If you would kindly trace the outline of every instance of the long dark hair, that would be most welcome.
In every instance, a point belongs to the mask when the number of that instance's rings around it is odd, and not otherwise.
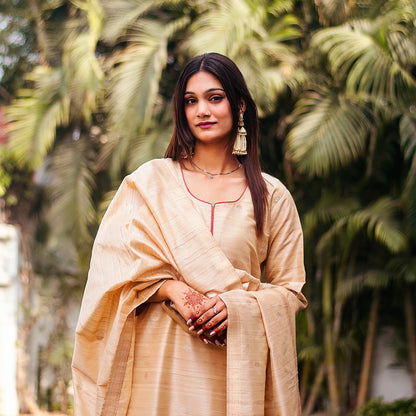
[[[262,177],[258,154],[258,140],[259,132],[257,108],[250,94],[243,76],[235,63],[226,56],[216,53],[209,53],[193,58],[185,67],[178,80],[173,97],[174,117],[174,132],[164,157],[180,160],[186,157],[191,157],[194,149],[195,139],[190,130],[185,113],[184,95],[189,78],[198,72],[205,71],[215,76],[223,87],[231,108],[233,120],[233,133],[227,146],[231,152],[237,134],[239,110],[243,100],[245,104],[244,121],[247,134],[247,155],[238,157],[244,168],[247,181],[252,196],[257,232],[262,232],[266,209],[267,191],[266,183]]]

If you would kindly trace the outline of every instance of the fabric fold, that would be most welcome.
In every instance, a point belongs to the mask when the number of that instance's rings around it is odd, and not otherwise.
[[[77,412],[75,416],[100,416],[127,415],[130,399],[130,385],[133,381],[133,367],[141,357],[134,356],[135,324],[142,317],[134,311],[151,297],[166,279],[181,280],[202,294],[218,293],[227,305],[229,320],[226,354],[227,376],[227,416],[256,416],[278,414],[285,416],[300,415],[295,342],[295,313],[307,304],[300,291],[304,281],[304,275],[300,226],[294,205],[287,191],[278,181],[267,177],[272,207],[268,215],[269,223],[275,221],[274,216],[280,219],[274,235],[264,235],[260,243],[268,249],[263,250],[268,256],[266,267],[266,286],[248,270],[236,269],[206,226],[181,182],[178,163],[166,158],[147,163],[124,180],[104,217],[95,241],[89,274],[77,328],[73,365],[75,396]],[[265,409],[274,407],[279,413],[265,413]],[[265,397],[274,399],[274,405],[266,404]],[[279,249],[281,238],[286,241]]]

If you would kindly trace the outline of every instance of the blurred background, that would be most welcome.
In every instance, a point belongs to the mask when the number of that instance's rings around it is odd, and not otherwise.
[[[171,97],[176,80],[185,63],[195,55],[214,50],[233,59],[244,74],[259,109],[261,132],[261,161],[263,170],[281,179],[294,195],[303,224],[309,307],[298,315],[297,337],[300,384],[304,415],[416,415],[416,0],[165,0],[0,0],[0,416],[55,413],[72,415],[71,364],[74,331],[88,268],[92,243],[100,220],[122,178],[150,158],[162,157],[172,133]]]

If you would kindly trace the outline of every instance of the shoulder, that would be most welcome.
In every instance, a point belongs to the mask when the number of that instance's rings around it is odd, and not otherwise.
[[[285,197],[291,197],[289,190],[287,188],[280,180],[273,176],[269,174],[262,172],[262,175],[267,187],[268,192],[272,199],[279,199]]]
[[[162,179],[167,178],[170,174],[175,172],[177,162],[169,158],[162,158],[158,159],[153,159],[144,163],[140,166],[134,171],[125,177],[124,181],[128,183],[143,184],[149,184],[154,181],[158,178]]]
[[[169,158],[161,158],[157,159],[153,159],[142,164],[137,169],[127,176],[127,178],[134,178],[147,175],[156,173],[162,171],[164,171],[175,164],[176,162]]]
[[[286,186],[277,178],[265,173],[261,173],[266,183],[268,194],[269,207],[272,212],[277,212],[286,211],[294,213],[298,216],[296,205],[292,195]]]
[[[266,183],[268,191],[268,199],[269,203],[268,205],[271,223],[274,226],[285,223],[290,224],[294,227],[300,228],[300,223],[299,216],[295,202],[290,192],[284,184],[278,179],[268,174],[262,173],[262,175]]]

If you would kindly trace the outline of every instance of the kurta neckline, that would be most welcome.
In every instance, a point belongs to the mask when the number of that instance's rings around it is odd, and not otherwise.
[[[193,194],[191,190],[189,188],[187,184],[184,176],[183,167],[181,163],[177,162],[179,166],[180,172],[181,182],[185,188],[187,193],[188,194],[193,198],[203,203],[208,204],[212,207],[215,207],[216,205],[223,204],[231,204],[239,202],[244,196],[248,187],[247,183],[242,192],[238,198],[234,200],[218,201],[214,203],[209,202],[202,199]]]

